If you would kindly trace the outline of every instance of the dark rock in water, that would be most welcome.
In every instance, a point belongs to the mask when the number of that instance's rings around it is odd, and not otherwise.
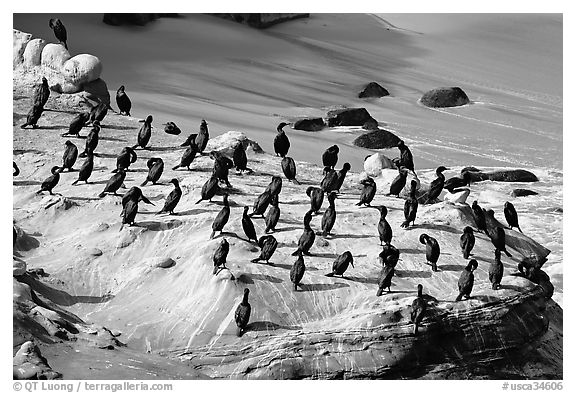
[[[247,24],[248,26],[260,29],[266,28],[279,23],[301,18],[307,18],[311,15],[308,13],[215,13],[211,15],[225,19],[234,21],[238,23]]]
[[[328,118],[328,127],[343,126],[362,126],[368,121],[374,120],[367,110],[364,108],[347,108],[345,109],[341,109],[329,111],[327,114]]]
[[[368,130],[372,131],[379,130],[379,126],[378,121],[377,121],[374,119],[370,119],[362,125],[362,128]]]
[[[171,13],[126,13],[122,14],[120,13],[105,13],[103,17],[103,22],[109,25],[115,26],[126,25],[134,25],[143,26],[152,21],[162,17],[177,17],[179,14]]]
[[[511,196],[516,197],[520,197],[534,195],[538,195],[538,193],[534,191],[528,189],[516,188],[511,192]]]
[[[464,105],[469,103],[470,101],[465,92],[460,87],[443,87],[431,90],[425,93],[420,100],[423,105],[430,107],[451,107]]]
[[[389,95],[389,92],[384,88],[382,86],[375,82],[370,82],[358,95],[359,98],[377,98],[387,96]]]
[[[311,131],[319,131],[323,129],[326,125],[322,118],[308,118],[304,119],[301,119],[295,122],[293,128],[298,130]]]
[[[372,149],[395,148],[398,144],[400,140],[396,135],[386,130],[380,129],[380,130],[369,132],[360,136],[354,140],[353,144],[357,146]]]
[[[167,122],[165,125],[164,132],[168,134],[174,135],[178,135],[182,132],[181,131],[177,125],[173,122]]]
[[[470,167],[466,167],[461,170],[461,174],[463,174],[465,172],[481,172],[480,170],[472,166],[468,166]]]
[[[477,182],[487,180],[505,182],[535,182],[539,181],[537,177],[532,173],[526,170],[520,169],[514,169],[512,170],[500,170],[492,172],[487,173],[483,172],[470,172],[471,178],[471,182]]]

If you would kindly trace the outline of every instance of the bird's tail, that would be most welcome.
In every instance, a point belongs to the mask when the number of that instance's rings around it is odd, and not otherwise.
[[[179,168],[180,166],[180,164],[179,164],[175,166],[171,169],[174,170],[175,170]]]
[[[110,172],[113,173],[117,173],[118,172],[118,168],[117,168],[112,171]]]
[[[302,184],[295,178],[292,180],[298,185]]]
[[[295,256],[297,256],[299,251],[301,250],[299,248],[290,255]]]
[[[252,263],[256,263],[260,261],[262,259],[259,257],[251,260]]]
[[[148,182],[148,178],[146,178],[146,179],[143,183],[142,182],[140,186],[142,187],[146,185]]]
[[[132,149],[137,149],[135,148],[139,147],[139,144],[134,144],[136,145],[132,146]]]
[[[120,233],[122,231],[124,224],[125,223],[122,223],[120,228],[119,231]]]
[[[25,123],[21,125],[21,129],[24,129],[27,125],[28,127],[28,123]]]
[[[468,259],[469,257],[469,251],[465,250],[463,252],[463,258]]]
[[[504,248],[502,251],[504,252],[506,256],[511,258],[513,256]]]
[[[294,291],[297,291],[299,289],[297,287],[299,286],[296,284],[294,284]]]
[[[418,334],[418,323],[414,323],[414,328],[413,332],[415,336]]]
[[[325,275],[327,277],[333,277],[334,276],[334,272],[331,272]]]
[[[409,226],[409,221],[408,220],[404,221],[401,225],[401,228],[408,228]]]
[[[72,185],[76,185],[78,183],[79,179],[75,180],[72,184]]]
[[[195,203],[196,204],[200,203],[203,199],[202,198]]]
[[[243,333],[243,329],[241,327],[237,327],[237,329],[236,333],[237,337],[241,337]]]
[[[85,149],[83,152],[79,154],[79,157],[83,158],[87,156],[87,153]]]
[[[459,294],[456,299],[455,301],[461,301],[463,294],[464,293],[459,293]]]
[[[99,198],[103,198],[106,194],[107,193],[103,192],[98,195]]]
[[[381,296],[383,292],[383,288],[379,288],[376,294],[377,297]]]
[[[355,204],[357,206],[361,206],[363,202],[361,201]]]
[[[499,285],[497,283],[493,283],[492,285],[492,289],[495,290],[497,290]]]
[[[213,270],[213,274],[216,275],[218,273],[219,267],[217,266],[215,266]]]
[[[210,239],[213,239],[215,235],[216,231],[213,231],[210,236]]]
[[[523,233],[519,226],[518,225],[518,229],[520,233]]]

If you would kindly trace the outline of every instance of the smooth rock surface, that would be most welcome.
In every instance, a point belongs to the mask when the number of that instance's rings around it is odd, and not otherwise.
[[[304,119],[300,119],[295,122],[293,128],[298,130],[311,131],[319,131],[323,129],[326,125],[322,118],[308,118]]]
[[[420,102],[424,105],[430,107],[436,107],[440,108],[447,107],[452,107],[465,105],[471,103],[465,92],[460,87],[441,87],[428,91],[421,97]]]
[[[388,149],[397,147],[397,146],[401,139],[391,132],[383,129],[378,130],[369,132],[359,136],[353,141],[354,145],[370,149]]]
[[[373,119],[369,112],[364,108],[346,108],[344,109],[340,109],[329,111],[327,114],[329,127],[346,126],[362,126],[368,121]]]
[[[44,39],[37,38],[29,41],[27,44],[23,54],[23,59],[24,67],[33,67],[41,65],[41,60],[42,52],[47,43]]]
[[[378,98],[382,97],[390,95],[389,94],[389,93],[386,89],[376,82],[369,82],[365,87],[358,95],[359,98]]]

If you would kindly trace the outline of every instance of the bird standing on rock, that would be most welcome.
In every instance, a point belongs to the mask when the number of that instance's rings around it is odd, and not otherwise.
[[[226,265],[226,261],[229,250],[229,243],[226,238],[222,238],[218,246],[213,254],[213,261],[214,265],[213,274],[216,275],[223,269],[227,269]]]
[[[403,168],[402,166],[398,168],[398,175],[391,183],[388,195],[394,195],[398,198],[401,191],[402,191],[405,186],[407,179],[407,175],[408,171],[404,166]]]
[[[100,123],[96,119],[93,123],[92,128],[86,139],[84,151],[78,156],[82,157],[86,157],[88,153],[94,154],[96,148],[97,148],[99,141]]]
[[[467,265],[462,272],[458,282],[458,287],[459,293],[455,301],[460,301],[464,297],[469,300],[474,283],[474,276],[473,271],[478,267],[478,263],[475,259],[471,259]]]
[[[397,146],[400,151],[400,158],[397,167],[403,166],[410,171],[417,177],[414,168],[413,156],[409,148],[405,145],[404,141],[401,140],[398,144]]]
[[[317,187],[311,186],[309,186],[306,191],[307,196],[310,198],[310,211],[316,214],[318,214],[319,211],[322,205],[324,198],[324,194],[323,190]]]
[[[222,193],[218,183],[218,179],[214,176],[211,176],[204,184],[201,190],[201,198],[195,203],[197,204],[204,200],[209,200],[211,203],[211,199],[218,193]]]
[[[430,188],[427,194],[427,198],[425,203],[433,203],[437,199],[441,192],[444,187],[445,178],[442,172],[449,169],[443,166],[439,166],[436,171],[437,178],[432,181],[430,185]]]
[[[187,139],[181,146],[187,146],[187,148],[183,154],[180,163],[171,169],[175,170],[181,167],[186,167],[189,172],[190,166],[196,156],[198,149],[196,145],[195,140],[197,134],[191,134]]]
[[[365,178],[360,183],[364,186],[360,196],[360,201],[355,205],[359,206],[364,205],[369,206],[374,197],[376,193],[376,182],[370,177]]]
[[[132,104],[130,99],[126,93],[125,92],[125,86],[123,85],[117,90],[116,97],[116,102],[119,109],[121,115],[123,115],[130,116],[130,112]]]
[[[140,186],[145,186],[148,182],[152,182],[154,186],[160,178],[163,172],[164,168],[164,163],[162,158],[156,157],[151,157],[147,162],[147,166],[149,169],[147,176],[145,180]]]
[[[137,140],[137,144],[134,145],[133,148],[140,146],[142,149],[146,149],[151,137],[152,123],[153,119],[152,115],[148,115],[140,129],[138,135]]]
[[[411,221],[414,227],[414,224],[418,208],[418,201],[416,197],[416,193],[417,181],[412,179],[411,183],[411,187],[410,194],[409,198],[405,201],[404,208],[404,213],[405,221],[401,225],[402,228],[408,228]]]
[[[121,168],[127,171],[129,167],[132,163],[136,162],[137,156],[134,150],[130,147],[127,146],[122,149],[116,160],[116,169],[111,172],[115,173]]]
[[[118,189],[122,186],[126,176],[126,172],[122,169],[119,169],[118,172],[111,176],[106,185],[104,189],[99,195],[100,198],[102,198],[108,193],[112,193],[116,196],[120,196],[117,193]]]
[[[52,166],[51,171],[52,175],[47,178],[42,182],[40,190],[36,192],[38,194],[44,191],[49,191],[50,195],[54,195],[52,191],[53,189],[58,183],[60,179],[60,168],[57,166]]]
[[[339,193],[344,181],[348,171],[351,169],[351,165],[348,162],[344,163],[343,168],[339,171],[338,171],[336,184],[335,186],[335,190]]]
[[[398,262],[400,254],[399,250],[391,244],[386,244],[382,248],[382,250],[379,254],[379,260],[382,266],[388,266],[395,267]]]
[[[289,125],[289,123],[281,122],[277,127],[277,134],[274,139],[274,144],[273,142],[275,154],[283,158],[287,155],[290,147],[290,143],[288,138],[283,129],[286,125]]]
[[[214,220],[212,224],[212,234],[210,235],[210,239],[214,239],[213,238],[216,232],[221,232],[228,221],[230,214],[230,208],[228,200],[228,194],[224,192],[223,199],[223,203],[224,205]]]
[[[336,275],[340,275],[343,279],[343,275],[346,271],[350,264],[354,269],[353,257],[350,251],[346,251],[337,257],[334,261],[332,267],[332,272],[325,275],[328,277],[332,277]]]
[[[248,301],[249,292],[250,292],[248,288],[245,288],[242,302],[238,306],[235,312],[235,321],[237,325],[237,336],[241,337],[245,331],[249,321],[251,312],[251,306]]]
[[[291,268],[290,273],[290,279],[294,286],[294,291],[297,291],[299,285],[304,275],[306,269],[304,261],[303,254],[300,250],[297,250],[296,254],[292,254],[298,256],[297,260],[296,260]]]
[[[50,95],[50,91],[46,77],[42,77],[42,82],[35,87],[33,94],[33,105],[36,106],[44,107],[48,100]]]
[[[55,36],[59,41],[61,43],[64,45],[65,49],[68,49],[67,44],[67,31],[65,27],[61,21],[57,18],[53,18],[49,20],[49,26],[53,31],[55,35]]]
[[[418,284],[418,294],[416,299],[414,299],[412,303],[411,320],[414,324],[414,332],[415,337],[418,333],[418,329],[419,325],[422,320],[427,307],[427,304],[423,297],[422,290],[423,292],[423,286],[420,284]]]
[[[209,156],[214,159],[214,165],[212,174],[221,181],[225,183],[228,188],[233,188],[229,181],[228,177],[229,173],[229,169],[233,168],[234,165],[232,160],[227,157],[221,153],[217,151],[212,151]]]
[[[197,151],[202,155],[203,154],[208,142],[209,138],[209,135],[207,123],[204,119],[201,121],[200,130],[195,141],[197,147]]]
[[[165,201],[164,208],[156,214],[165,213],[169,213],[170,215],[174,214],[174,209],[177,205],[180,200],[182,195],[182,191],[180,187],[178,179],[171,179],[170,181],[174,186],[174,188],[168,196]]]
[[[270,259],[274,253],[277,247],[278,243],[274,236],[270,235],[266,235],[261,237],[258,241],[258,245],[260,246],[261,250],[259,257],[251,260],[252,263],[256,263],[261,260],[265,260],[268,265]]]
[[[467,260],[475,244],[475,238],[473,230],[470,226],[466,226],[463,231],[463,233],[460,238],[460,245],[464,258]]]
[[[249,215],[251,217],[255,215],[261,215],[263,219],[264,218],[264,214],[269,205],[270,202],[272,197],[270,191],[265,190],[256,200],[254,203],[253,210]]]
[[[512,203],[507,201],[504,206],[504,212],[505,218],[511,229],[515,227],[522,233],[522,231],[519,226],[518,221],[518,216],[514,206]]]
[[[20,126],[23,130],[24,129],[28,126],[32,126],[33,129],[39,128],[38,127],[37,123],[41,116],[44,110],[43,106],[37,105],[33,105],[27,115],[26,122]]]
[[[252,239],[253,240],[257,243],[258,241],[255,228],[253,223],[251,219],[248,214],[249,207],[245,206],[244,208],[242,220],[242,225],[244,232],[247,237],[249,243]]]
[[[87,184],[88,184],[88,180],[92,173],[94,165],[93,159],[94,157],[92,152],[88,152],[87,157],[83,164],[82,165],[79,170],[78,179],[73,182],[72,185],[76,185],[79,181],[83,181]]]
[[[325,236],[329,235],[335,223],[337,213],[335,207],[335,202],[334,202],[337,197],[337,192],[333,191],[328,194],[328,198],[329,206],[325,211],[322,218],[321,224],[322,232],[322,236],[327,237]]]
[[[272,176],[272,178],[265,190],[265,192],[269,192],[271,196],[278,196],[280,193],[282,189],[282,178],[279,176]]]
[[[124,224],[131,226],[135,224],[135,218],[138,212],[138,205],[139,201],[143,201],[146,203],[154,205],[142,194],[142,191],[137,187],[132,187],[122,198],[122,203],[123,209],[121,215],[123,217],[122,224],[119,230],[122,230]]]
[[[322,158],[322,162],[324,167],[328,167],[333,168],[336,166],[338,159],[339,147],[336,145],[332,145],[323,153]]]
[[[278,205],[279,203],[278,199],[278,195],[272,195],[270,202],[270,207],[267,214],[265,218],[266,227],[265,229],[265,233],[269,233],[271,231],[275,231],[275,226],[277,225],[280,215],[280,210]]]
[[[296,251],[291,255],[295,256],[299,253],[309,256],[309,251],[313,244],[316,236],[310,225],[312,218],[312,211],[308,211],[304,216],[303,220],[304,230],[298,241],[298,247]]]
[[[89,121],[90,123],[94,123],[95,121],[102,122],[106,115],[109,107],[109,104],[103,103],[105,102],[101,102],[97,105],[93,106],[90,112],[90,116]]]
[[[247,171],[247,158],[245,150],[242,142],[238,142],[235,147],[234,149],[233,156],[233,161],[235,168],[236,166],[236,171],[241,173],[245,171]]]
[[[420,243],[426,244],[426,257],[427,261],[431,264],[433,272],[437,272],[437,262],[439,258],[440,254],[440,248],[438,243],[436,239],[426,234],[421,234],[419,238]]]
[[[290,157],[284,156],[281,162],[281,167],[284,174],[288,180],[295,183],[299,185],[300,184],[298,180],[296,178],[296,166],[294,160]]]
[[[332,191],[336,190],[338,180],[338,176],[337,172],[333,169],[329,167],[325,167],[324,170],[324,177],[321,182],[320,187],[324,192],[328,194]]]
[[[61,136],[69,136],[67,135],[78,137],[81,130],[86,125],[89,120],[90,116],[90,112],[82,112],[75,116],[69,126],[69,130]]]
[[[485,232],[488,236],[487,226],[486,223],[485,215],[483,210],[478,204],[476,200],[474,200],[471,207],[473,217],[476,227],[480,233],[481,231]]]
[[[386,218],[388,211],[385,206],[374,206],[373,208],[379,210],[380,214],[380,218],[378,224],[378,229],[381,247],[384,243],[390,245],[393,236],[393,232],[391,227],[387,221]]]
[[[454,190],[463,187],[468,186],[469,188],[471,181],[471,177],[470,172],[466,171],[462,173],[462,177],[453,177],[445,181],[444,185],[444,189],[448,190],[450,193],[454,193]]]
[[[377,291],[376,296],[381,296],[385,288],[388,288],[388,294],[392,290],[390,289],[393,277],[395,272],[395,268],[389,265],[385,265],[382,269],[378,279],[378,285],[379,287]]]
[[[139,202],[142,201],[148,204],[153,205],[155,205],[148,198],[143,195],[142,191],[139,187],[133,186],[122,196],[122,201],[121,199],[122,206],[125,206],[127,202],[131,199],[134,199]]]
[[[78,150],[75,144],[68,140],[65,143],[65,149],[63,155],[63,163],[61,173],[64,169],[68,169],[69,171],[73,171],[73,166],[75,163],[78,156]]]
[[[492,284],[492,289],[495,290],[499,289],[502,278],[503,277],[504,267],[501,261],[501,255],[500,250],[497,249],[494,251],[495,255],[494,261],[491,264],[489,270],[489,279]]]

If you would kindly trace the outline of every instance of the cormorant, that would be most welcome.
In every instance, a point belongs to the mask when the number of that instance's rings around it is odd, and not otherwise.
[[[404,208],[404,213],[405,221],[401,225],[402,228],[408,228],[411,221],[414,227],[414,224],[418,208],[418,202],[416,197],[416,193],[417,181],[412,179],[411,183],[411,187],[410,194],[409,198],[405,201]]]
[[[312,211],[308,211],[304,216],[303,221],[304,226],[304,230],[298,241],[298,247],[296,251],[291,255],[295,256],[300,252],[305,255],[310,256],[309,251],[314,243],[315,237],[315,233],[310,226],[310,223],[312,219]]]
[[[474,283],[474,276],[473,271],[478,267],[478,263],[475,259],[471,259],[466,267],[464,268],[458,281],[458,287],[459,293],[455,301],[460,301],[464,297],[469,300]]]
[[[364,205],[369,206],[374,197],[376,193],[376,183],[371,177],[368,177],[360,182],[364,186],[362,191],[360,195],[360,201],[355,205],[359,206]]]
[[[353,257],[350,251],[346,251],[340,255],[334,260],[332,268],[332,272],[325,275],[328,277],[332,277],[335,275],[340,275],[343,279],[343,275],[346,271],[350,264],[354,269],[353,261]]]
[[[212,239],[216,232],[221,232],[228,221],[230,214],[230,208],[228,200],[228,194],[224,192],[223,199],[223,205],[224,205],[220,211],[217,215],[212,224],[212,232],[209,239]]]
[[[283,129],[286,125],[289,125],[289,123],[281,122],[277,127],[277,134],[274,139],[274,150],[277,156],[284,158],[288,152],[290,147],[290,143],[288,138]]]
[[[249,292],[250,292],[248,288],[245,288],[242,302],[238,306],[235,312],[235,321],[237,325],[237,336],[241,337],[245,331],[249,321],[251,312],[251,306],[248,301]]]

